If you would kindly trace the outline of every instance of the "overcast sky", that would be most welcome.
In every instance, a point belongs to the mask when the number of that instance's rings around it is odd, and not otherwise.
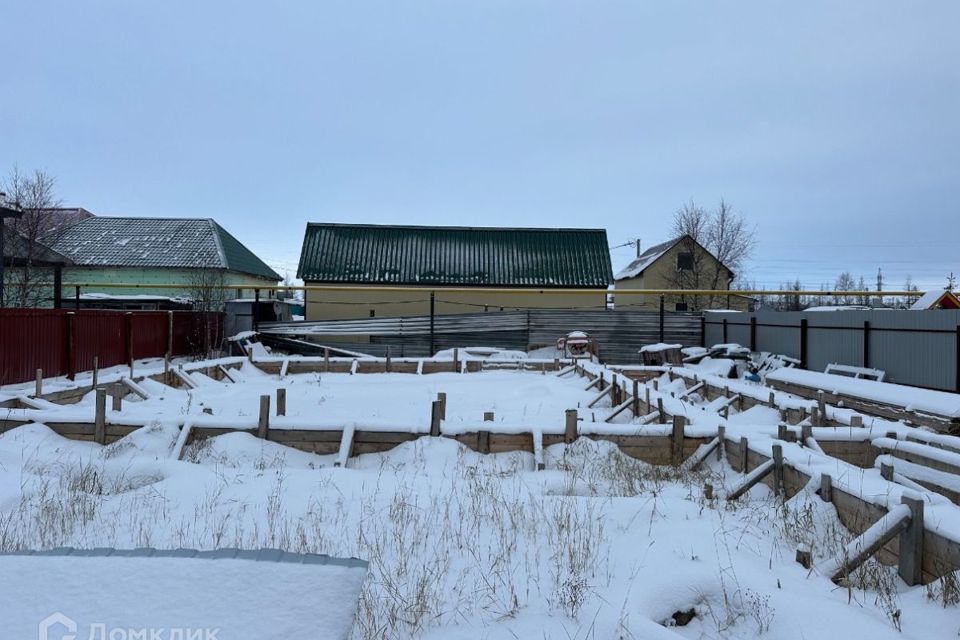
[[[294,275],[306,221],[465,225],[606,227],[612,246],[639,236],[645,247],[666,239],[672,212],[686,200],[713,206],[722,196],[756,225],[759,245],[746,276],[768,287],[795,278],[814,289],[846,269],[874,284],[880,266],[890,288],[901,288],[907,273],[923,284],[942,288],[950,271],[960,272],[960,1],[695,2],[466,0],[362,2],[178,2],[5,0],[0,41],[0,170],[43,168],[56,176],[62,201],[105,215],[213,217],[278,270]],[[613,250],[614,268],[630,260],[632,248]]]

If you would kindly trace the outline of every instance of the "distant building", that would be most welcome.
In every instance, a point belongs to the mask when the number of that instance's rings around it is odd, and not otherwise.
[[[3,249],[4,281],[3,303],[7,306],[30,307],[56,305],[58,301],[52,300],[52,290],[37,291],[34,283],[57,282],[62,279],[65,267],[73,263],[70,259],[42,244],[24,237],[9,227],[1,227],[3,235]]]
[[[924,293],[910,308],[912,310],[925,310],[946,309],[953,310],[960,309],[960,297],[948,290],[935,290]]]
[[[749,310],[753,299],[730,291],[730,286],[735,274],[688,234],[650,247],[615,275],[615,290],[645,289],[651,290],[700,289],[714,289],[718,291],[716,296],[695,297],[691,296],[667,296],[665,303],[668,311],[689,311],[707,308],[720,309]],[[659,305],[659,296],[622,295],[615,297],[617,308],[656,309]]]
[[[436,291],[433,302],[435,314],[456,314],[535,307],[544,308],[606,307],[605,290],[613,280],[605,229],[555,229],[398,226],[308,223],[297,274],[308,285],[333,285],[345,288],[338,291],[306,291],[306,320],[425,315],[430,313],[430,291]],[[594,289],[595,293],[561,293],[548,295],[540,292],[551,289]],[[506,288],[523,290],[519,292],[497,291]]]
[[[80,294],[105,294],[109,296],[147,295],[153,297],[183,298],[198,296],[202,286],[228,286],[224,299],[251,297],[257,287],[275,286],[282,278],[212,218],[163,218],[107,217],[90,215],[41,238],[46,244],[72,261],[64,270],[63,282],[89,283]],[[63,292],[64,298],[73,299],[75,291],[70,287]],[[131,287],[106,287],[97,285],[128,283]],[[168,288],[142,286],[161,284],[180,285]]]

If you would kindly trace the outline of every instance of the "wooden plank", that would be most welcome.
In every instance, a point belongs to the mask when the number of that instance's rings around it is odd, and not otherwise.
[[[270,395],[260,395],[260,406],[257,433],[258,437],[265,440],[269,440],[269,421]]]
[[[614,408],[610,415],[607,416],[604,421],[609,423],[617,416],[621,413],[629,408],[632,408],[636,404],[635,397],[630,397]]]
[[[351,457],[354,444],[355,429],[353,425],[348,425],[343,430],[337,458],[334,464],[335,467],[346,467],[348,459]]]
[[[565,410],[565,430],[564,441],[569,444],[575,441],[578,436],[578,411],[575,409]]]
[[[912,586],[922,583],[923,546],[924,538],[924,504],[922,500],[905,495],[901,497],[902,504],[908,507],[910,511],[910,516],[905,527],[900,535],[898,566],[898,573],[907,585]]]
[[[105,429],[106,425],[105,417],[106,409],[106,389],[96,389],[95,412],[94,441],[100,444],[105,444],[106,433]]]
[[[672,455],[672,466],[679,466],[683,459],[683,443],[686,420],[685,416],[675,415],[673,418],[671,445]]]
[[[825,566],[821,572],[831,575],[831,580],[837,583],[842,581],[883,547],[905,530],[910,520],[911,512],[910,508],[904,505],[899,505],[865,530],[862,534],[848,544],[845,552],[846,556],[841,562]]]
[[[748,474],[742,483],[733,491],[728,495],[727,500],[735,500],[742,496],[751,488],[761,481],[767,475],[773,472],[775,465],[774,460],[768,460]]]

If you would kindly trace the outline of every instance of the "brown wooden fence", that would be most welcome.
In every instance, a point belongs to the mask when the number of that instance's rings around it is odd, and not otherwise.
[[[28,309],[0,309],[0,385],[32,380],[40,368],[46,377],[65,375],[72,377],[75,372],[92,369],[94,356],[101,368],[124,364],[140,358],[201,354],[205,350],[208,337],[213,348],[222,338],[222,314],[185,311],[155,311],[133,312],[98,310]]]

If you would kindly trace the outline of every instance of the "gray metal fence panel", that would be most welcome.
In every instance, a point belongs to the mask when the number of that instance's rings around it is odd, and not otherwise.
[[[801,321],[806,319],[807,329],[805,364],[811,370],[822,370],[831,363],[870,367],[886,371],[888,381],[939,389],[960,392],[960,310],[914,311],[871,310],[867,311],[723,313],[707,312],[705,332],[707,345],[723,342],[723,322],[727,323],[727,341],[750,345],[750,320],[756,318],[756,349],[801,358]]]
[[[584,331],[597,340],[601,358],[608,363],[635,363],[639,361],[639,348],[660,341],[660,313],[647,311],[587,309],[559,310],[493,312],[434,316],[433,341],[435,350],[463,346],[487,346],[518,350],[555,345],[558,338],[576,330]],[[409,356],[425,356],[430,354],[430,316],[370,319],[286,323],[261,323],[261,332],[285,336],[316,336],[318,340],[330,344],[350,345],[350,349],[363,352],[364,339],[369,340],[367,352],[373,355],[382,355],[390,344],[392,353]],[[664,341],[689,346],[700,345],[702,341],[702,318],[699,314],[668,312],[663,315]]]

